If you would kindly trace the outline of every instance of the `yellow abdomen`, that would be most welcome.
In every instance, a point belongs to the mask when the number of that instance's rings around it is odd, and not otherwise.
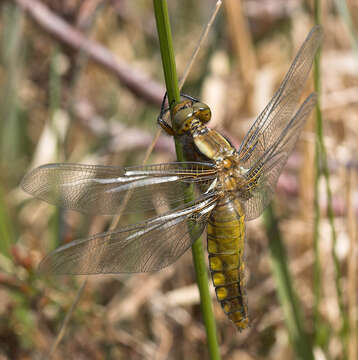
[[[228,318],[233,321],[239,330],[245,329],[248,324],[248,312],[245,285],[244,245],[245,233],[244,216],[239,201],[224,198],[218,204],[212,212],[209,219],[207,231],[207,246],[209,254],[209,265],[213,282],[216,292],[216,296]]]

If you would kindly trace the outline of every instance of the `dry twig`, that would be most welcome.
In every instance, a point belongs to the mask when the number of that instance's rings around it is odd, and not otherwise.
[[[42,27],[49,33],[57,39],[69,46],[77,50],[82,51],[93,61],[109,70],[118,78],[121,83],[129,89],[136,95],[155,105],[160,105],[165,90],[163,86],[150,78],[137,69],[135,69],[123,61],[114,56],[107,48],[94,41],[87,38],[80,32],[52,12],[38,0],[12,0],[23,9]]]

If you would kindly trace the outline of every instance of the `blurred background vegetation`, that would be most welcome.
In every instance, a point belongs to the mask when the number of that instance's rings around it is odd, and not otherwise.
[[[110,0],[5,0],[0,3],[0,180],[0,359],[39,359],[47,356],[83,282],[83,277],[63,277],[44,279],[37,276],[36,268],[42,257],[52,249],[71,240],[105,230],[111,221],[109,217],[94,218],[59,209],[28,197],[19,187],[20,180],[29,169],[47,162],[77,162],[97,164],[128,165],[140,164],[157,131],[156,118],[164,92],[163,77],[152,5],[152,1]],[[326,34],[321,58],[322,106],[337,242],[334,248],[327,216],[327,201],[324,179],[319,184],[320,203],[319,244],[315,252],[313,244],[314,214],[314,118],[310,120],[279,181],[275,202],[279,228],[285,245],[294,288],[299,298],[304,328],[309,337],[316,359],[357,359],[357,274],[356,221],[358,202],[355,174],[356,168],[358,129],[358,64],[356,26],[358,7],[355,1],[322,1],[322,21]],[[91,276],[65,330],[62,342],[52,356],[56,359],[208,359],[191,256],[189,251],[171,267],[154,274]],[[224,0],[223,6],[184,86],[184,91],[210,104],[213,114],[212,126],[228,136],[236,146],[277,88],[294,56],[313,24],[313,3],[307,0]],[[214,304],[221,353],[224,359],[296,359],[286,325],[285,306],[278,299],[270,265],[269,246],[262,218],[248,223],[247,245],[247,275],[251,328],[239,334],[227,319],[216,300]],[[182,1],[168,1],[179,77],[184,70],[215,5],[215,1]],[[147,163],[157,163],[175,160],[173,140],[161,134]],[[335,279],[338,273],[342,292],[341,307]],[[314,266],[320,258],[319,277],[314,280]]]

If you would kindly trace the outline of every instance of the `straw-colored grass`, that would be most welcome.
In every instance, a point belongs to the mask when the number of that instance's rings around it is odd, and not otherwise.
[[[31,167],[47,161],[62,161],[117,165],[121,166],[141,164],[157,130],[156,119],[165,87],[153,6],[147,1],[72,0],[64,2],[42,1],[38,7],[39,0],[11,0],[1,2],[0,123],[0,298],[0,356],[12,359],[39,358],[48,355],[66,315],[72,305],[83,278],[44,279],[37,276],[36,267],[42,257],[58,244],[108,229],[112,220],[105,217],[89,218],[73,212],[66,212],[28,197],[17,187],[23,175]],[[354,42],[358,8],[351,2],[346,2],[350,16],[331,3],[323,8],[322,20],[326,35],[320,58],[321,108],[322,129],[316,138],[311,125],[305,130],[278,183],[270,225],[277,239],[267,239],[262,218],[248,223],[246,260],[251,327],[240,334],[225,317],[210,288],[221,356],[226,359],[277,359],[312,358],[312,354],[331,359],[353,359],[356,355],[356,265],[353,258],[357,209],[357,190],[353,175],[356,170],[358,71]],[[191,256],[189,252],[167,269],[157,273],[147,274],[91,277],[68,323],[61,342],[52,358],[208,359],[206,335]],[[237,145],[282,79],[296,51],[314,22],[313,9],[296,2],[244,0],[239,16],[248,30],[240,51],[232,45],[240,41],[240,34],[232,34],[225,11],[219,13],[185,83],[184,91],[211,104],[215,127]],[[168,2],[176,65],[179,75],[183,72],[216,3],[184,1]],[[147,163],[175,161],[175,148],[171,139],[161,134]],[[256,60],[249,78],[244,80],[239,55]],[[42,13],[44,6],[50,14],[71,26],[53,29]],[[316,179],[316,207],[310,206],[313,187],[312,180],[317,169],[325,176]],[[303,143],[308,154],[317,145],[316,165],[307,162],[313,155],[302,157]],[[141,220],[136,213],[120,220],[133,223]],[[76,42],[79,29],[92,41]],[[329,193],[326,186],[326,174],[330,179]],[[323,142],[326,155],[321,159]],[[103,46],[85,49],[92,44]]]

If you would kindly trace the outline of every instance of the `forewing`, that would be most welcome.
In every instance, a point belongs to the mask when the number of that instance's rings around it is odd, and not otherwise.
[[[305,122],[316,102],[316,94],[310,94],[306,99],[289,123],[286,126],[277,140],[248,171],[245,176],[248,182],[248,187],[251,197],[242,202],[247,221],[253,219],[259,216],[270,201],[274,192],[280,173],[295,145],[303,128]]]
[[[210,184],[216,177],[216,170],[211,163],[181,162],[122,168],[118,167],[77,164],[48,164],[35,169],[25,176],[21,185],[24,190],[37,198],[62,207],[87,213],[112,215],[122,212],[124,204],[124,213],[137,212],[150,214],[151,210],[163,208],[164,212],[183,204],[185,197],[185,191],[189,184],[194,183],[200,184],[201,193],[205,191]]]
[[[310,32],[297,54],[278,90],[265,108],[259,116],[245,137],[239,149],[239,153],[242,160],[242,166],[247,169],[253,166],[258,159],[276,142],[297,108],[304,86],[312,65],[314,57],[323,37],[323,29],[319,26],[315,26]]]
[[[136,226],[119,229],[118,231],[99,234],[89,238],[74,241],[53,251],[40,263],[40,272],[48,274],[91,274],[147,272],[160,270],[174,262],[190,247],[193,241],[199,237],[206,225],[206,219],[216,202],[215,196],[207,196],[200,201],[193,203],[188,206],[149,220]]]

